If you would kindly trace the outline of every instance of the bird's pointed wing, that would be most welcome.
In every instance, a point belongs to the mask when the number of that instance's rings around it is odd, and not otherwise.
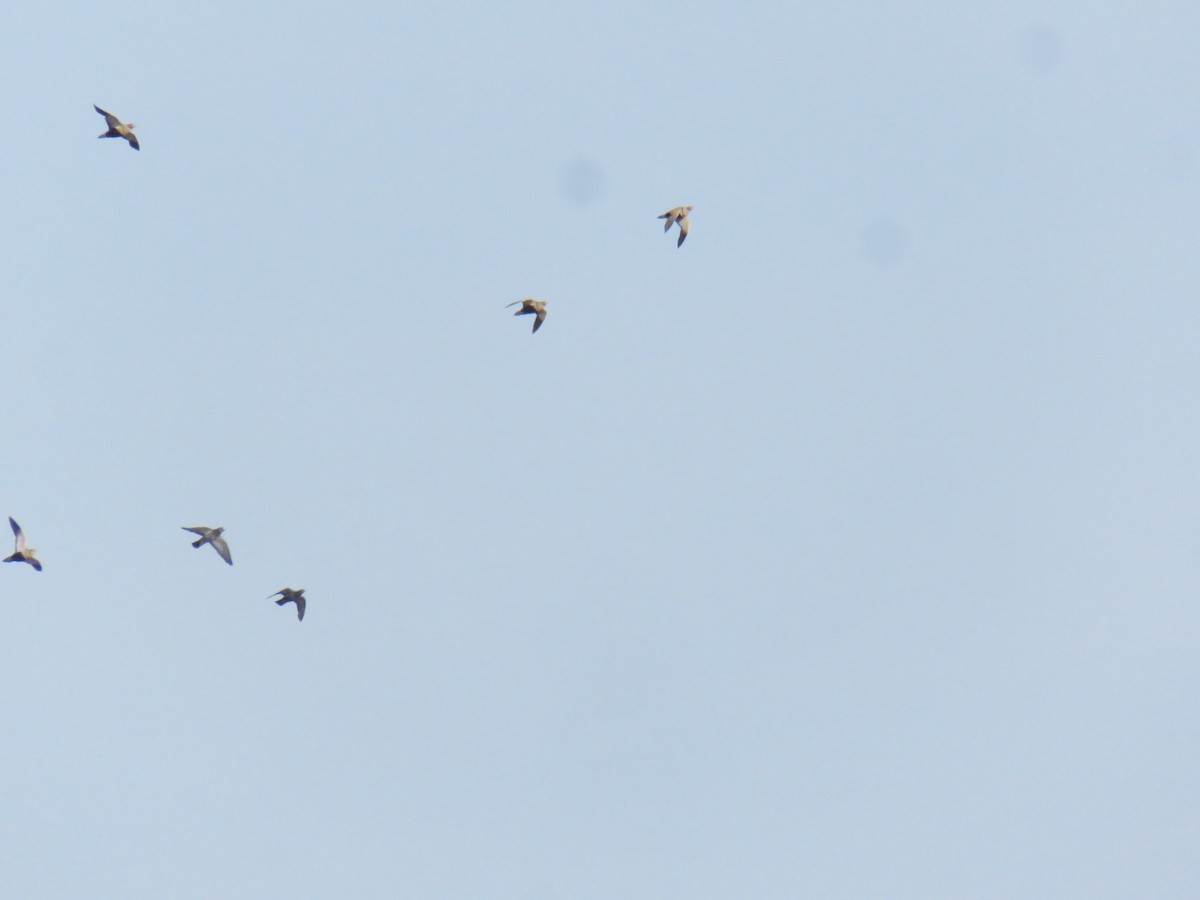
[[[523,304],[524,301],[520,300],[518,300],[505,305],[505,308],[509,308],[514,305]]]
[[[679,220],[680,234],[677,243],[677,247],[680,247],[688,235],[690,227],[690,217],[686,216]]]
[[[274,593],[265,599],[272,599],[278,596],[284,596],[284,589],[282,589]]]
[[[536,333],[546,318],[546,309],[542,308],[537,311],[535,321],[531,333]]]
[[[18,552],[23,552],[26,546],[26,540],[23,532],[21,528],[12,517],[9,517],[9,522],[15,537],[15,550]]]
[[[298,595],[295,600],[297,606],[298,620],[302,621],[304,617],[306,608],[306,601],[303,595]]]
[[[221,536],[216,536],[210,542],[214,548],[227,564],[233,565],[229,548],[225,540]]]
[[[110,128],[115,128],[122,124],[117,117],[93,104],[95,111],[103,116]]]
[[[188,531],[194,533],[201,535],[207,534],[211,529],[207,527],[203,526],[187,527],[189,526],[181,526],[182,530]]]
[[[125,137],[134,150],[140,150],[140,146],[137,137],[131,132],[127,134],[126,133]]]
[[[35,558],[31,557],[27,557],[26,561],[33,567],[35,571],[40,572],[43,570],[42,564]]]

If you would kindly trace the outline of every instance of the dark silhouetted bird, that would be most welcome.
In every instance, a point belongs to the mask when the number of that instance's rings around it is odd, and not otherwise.
[[[9,517],[9,522],[15,538],[15,544],[14,553],[3,560],[5,562],[25,562],[31,565],[35,571],[42,572],[42,566],[35,556],[35,549],[27,546],[25,537],[21,528],[13,518]]]
[[[183,526],[182,529],[202,536],[191,544],[196,549],[206,543],[210,544],[227,564],[232,565],[230,550],[226,542],[221,536],[224,531],[223,527],[212,528],[205,526],[198,526],[192,527]]]
[[[276,604],[281,606],[289,602],[293,602],[296,604],[298,619],[301,622],[304,618],[306,606],[306,600],[304,596],[304,589],[294,589],[285,587],[266,599],[272,599],[277,596],[282,596],[282,599],[275,600]]]
[[[513,314],[517,316],[528,314],[535,314],[536,316],[531,333],[536,333],[544,321],[546,316],[546,302],[535,300],[531,298],[515,301],[506,305],[506,309],[519,303],[523,307]]]
[[[102,138],[123,138],[136,150],[140,150],[139,141],[132,131],[135,127],[133,123],[124,124],[115,116],[98,107],[94,103],[94,109],[105,118],[108,128],[106,132],[97,137]]]

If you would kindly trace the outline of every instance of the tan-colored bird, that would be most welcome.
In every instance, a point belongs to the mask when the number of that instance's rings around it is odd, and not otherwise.
[[[211,528],[207,526],[197,526],[193,527],[181,526],[182,529],[202,536],[191,544],[194,548],[198,548],[208,542],[227,564],[233,565],[228,544],[222,536],[225,527]]]
[[[2,561],[7,562],[25,562],[31,565],[35,571],[42,572],[42,565],[35,557],[35,549],[27,546],[23,531],[13,518],[9,517],[10,525],[14,534],[15,542],[14,553]]]
[[[97,137],[102,138],[123,138],[136,150],[140,150],[138,139],[133,133],[134,123],[124,124],[117,117],[93,104],[95,111],[104,117],[108,127],[106,132]]]
[[[506,308],[519,304],[521,304],[521,309],[514,313],[515,316],[530,314],[535,314],[536,316],[531,333],[535,333],[542,324],[546,317],[546,310],[547,302],[537,300],[530,298],[525,299],[506,304]]]
[[[676,247],[680,247],[688,235],[690,227],[689,213],[695,208],[691,206],[681,206],[672,209],[656,218],[665,219],[664,232],[668,231],[673,224],[678,223],[680,232]]]
[[[276,604],[281,606],[289,602],[294,602],[296,605],[298,618],[299,622],[303,620],[306,608],[306,600],[304,596],[304,589],[294,589],[286,587],[267,598],[272,599],[277,596],[281,596],[283,598],[275,601]]]

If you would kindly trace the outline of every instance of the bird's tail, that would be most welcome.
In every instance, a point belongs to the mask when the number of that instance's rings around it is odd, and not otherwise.
[[[275,601],[276,605],[283,605],[291,601],[287,598],[282,598]]]
[[[194,548],[199,548],[205,542],[203,537],[191,543]]]

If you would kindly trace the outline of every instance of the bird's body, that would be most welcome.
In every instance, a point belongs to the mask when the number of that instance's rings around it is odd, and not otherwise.
[[[304,617],[306,608],[306,600],[304,596],[304,589],[294,589],[285,587],[266,599],[272,599],[277,596],[282,597],[274,602],[281,606],[289,602],[293,602],[296,604],[298,620],[302,621]]]
[[[182,526],[182,529],[202,536],[191,544],[195,549],[208,542],[227,564],[232,565],[232,561],[230,551],[225,539],[221,537],[224,527],[211,528],[207,526],[198,526],[192,527]]]
[[[540,328],[546,317],[546,308],[547,302],[535,300],[531,298],[515,301],[506,305],[507,308],[521,303],[521,308],[513,314],[516,315],[535,314],[536,317],[532,329],[531,333],[535,333]]]
[[[121,138],[126,140],[134,150],[140,150],[139,142],[133,131],[134,123],[123,123],[115,116],[98,107],[94,104],[95,111],[104,117],[107,125],[107,131],[97,137],[102,138]]]
[[[9,517],[10,525],[14,535],[15,541],[14,553],[3,560],[5,562],[26,562],[37,572],[42,572],[42,566],[35,556],[36,550],[27,546],[23,531],[13,518]]]
[[[664,232],[669,230],[672,224],[678,223],[680,232],[676,247],[680,247],[688,235],[690,227],[690,212],[695,208],[692,206],[683,206],[674,208],[657,217],[666,220],[664,224]]]

